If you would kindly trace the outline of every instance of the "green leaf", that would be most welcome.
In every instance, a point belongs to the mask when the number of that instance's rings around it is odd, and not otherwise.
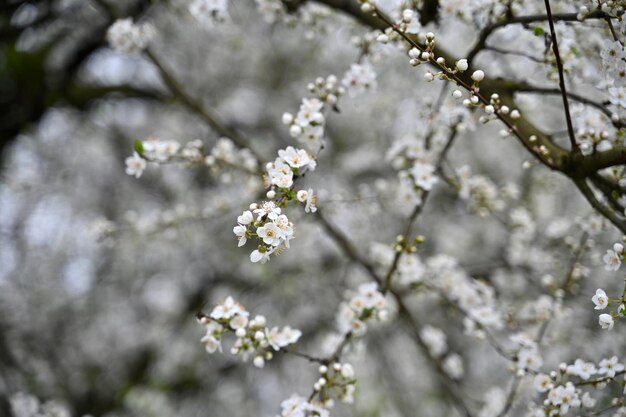
[[[545,33],[544,29],[540,27],[536,26],[534,27],[532,27],[534,35],[537,36],[543,36]]]
[[[143,156],[144,152],[143,144],[141,140],[135,140],[134,145],[134,149],[139,155]]]

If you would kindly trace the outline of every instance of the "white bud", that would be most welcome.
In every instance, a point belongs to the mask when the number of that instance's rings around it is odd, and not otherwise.
[[[264,339],[265,338],[265,334],[261,331],[257,331],[254,336],[255,340],[260,341]]]
[[[495,111],[495,110],[494,106],[490,105],[486,105],[484,111],[485,109],[485,113],[487,113],[489,115],[493,114]]]
[[[414,59],[418,59],[420,57],[421,53],[419,49],[415,48],[411,48],[408,52],[409,57]]]
[[[472,104],[476,104],[480,101],[479,100],[478,96],[473,95],[473,96],[470,97],[470,102],[471,100]]]
[[[405,9],[402,13],[402,20],[406,23],[410,23],[414,15],[414,13],[413,11],[409,9]]]
[[[235,333],[237,337],[241,338],[246,336],[246,330],[243,328],[238,328]]]
[[[289,132],[291,136],[295,138],[302,134],[302,129],[299,125],[295,124],[294,124],[290,126]]]
[[[618,253],[622,253],[624,250],[624,246],[620,243],[615,243],[613,246],[613,250]]]
[[[321,365],[318,369],[319,373],[324,374],[325,374],[329,371],[328,370],[327,366],[323,365]]]
[[[292,114],[287,112],[282,114],[282,123],[288,125],[292,123],[294,119]]]
[[[467,70],[469,66],[468,63],[467,59],[461,59],[456,62],[456,68],[460,71],[462,72]]]
[[[440,66],[444,66],[445,64],[445,59],[442,57],[438,57],[436,61]]]
[[[424,75],[424,79],[429,82],[434,80],[434,75],[430,72],[426,72]]]
[[[425,51],[423,53],[422,51],[421,58],[422,60],[427,61],[430,59],[430,53]]]
[[[266,325],[266,320],[265,316],[260,315],[256,315],[258,316],[255,316],[254,321],[256,325],[256,326],[263,327]]]
[[[270,190],[266,193],[266,197],[269,199],[274,199],[276,195],[276,192],[274,190]]]
[[[511,112],[510,117],[513,119],[519,119],[520,117],[520,112],[516,109]]]
[[[462,96],[462,91],[458,89],[457,89],[453,91],[452,96],[457,99],[461,98]]]
[[[505,105],[504,105],[500,107],[500,112],[505,115],[509,113],[510,111],[509,107]]]
[[[361,6],[361,8],[362,12],[367,13],[371,12],[375,9],[374,8],[370,3],[363,3]]]
[[[388,43],[389,39],[387,35],[385,34],[381,34],[377,37],[377,41],[384,44]]]
[[[255,366],[258,368],[263,368],[265,364],[265,361],[263,357],[261,356],[256,356],[253,361],[254,366]]]
[[[476,72],[475,70],[471,77],[474,81],[479,82],[483,80],[485,76],[484,72],[481,70],[477,70]]]

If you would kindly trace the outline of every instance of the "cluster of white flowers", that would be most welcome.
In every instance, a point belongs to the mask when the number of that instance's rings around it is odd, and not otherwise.
[[[524,333],[518,333],[510,336],[509,338],[516,346],[516,361],[517,369],[523,371],[537,371],[543,364],[543,359],[540,354],[538,343],[528,335]]]
[[[221,167],[229,166],[242,168],[247,171],[252,173],[257,172],[258,162],[252,153],[249,148],[238,148],[229,138],[221,137],[216,143],[208,155],[204,157],[204,163],[214,171],[217,171]]]
[[[467,332],[478,337],[485,337],[482,328],[490,328],[499,329],[503,327],[503,316],[498,305],[493,288],[480,281],[471,278],[461,269],[455,259],[446,255],[436,255],[422,262],[416,254],[412,253],[401,253],[398,263],[397,271],[393,278],[398,278],[396,282],[401,285],[413,285],[418,284],[434,291],[441,296],[458,307],[465,314],[464,325]],[[386,269],[392,264],[394,257],[394,248],[380,244],[374,244],[371,250],[373,258],[379,267]]]
[[[621,40],[606,39],[603,43],[600,53],[602,61],[602,68],[605,79],[605,83],[612,109],[615,113],[612,120],[618,120],[626,107],[626,51]],[[604,135],[608,137],[608,132]]]
[[[434,166],[427,160],[423,159],[418,159],[414,161],[413,165],[409,171],[414,181],[416,186],[425,191],[430,191],[434,185],[439,181],[436,175],[436,170]]]
[[[326,78],[319,77],[312,83],[307,84],[308,90],[316,96],[315,98],[303,98],[298,112],[295,116],[287,112],[282,115],[282,122],[289,127],[290,136],[294,138],[314,152],[318,151],[323,145],[325,121],[324,111],[327,104],[335,109],[339,98],[345,94],[346,89],[353,95],[373,88],[376,84],[376,74],[373,69],[367,62],[363,64],[352,64],[351,69],[347,71],[342,80],[343,86],[338,85],[338,78],[332,74]]]
[[[574,125],[576,139],[580,150],[583,155],[589,155],[595,152],[603,152],[612,149],[613,143],[608,139],[615,135],[605,129],[599,129],[598,127],[606,125],[604,115],[599,112],[589,111],[589,107],[579,103],[574,103],[571,107],[571,113]],[[613,87],[609,87],[609,100],[612,104],[619,105],[622,103],[626,107],[626,90],[622,87],[617,88]]]
[[[140,52],[147,47],[156,34],[154,27],[150,23],[135,24],[130,17],[125,19],[119,19],[113,23],[107,32],[107,39],[112,48],[123,53],[136,53]]]
[[[495,297],[494,288],[470,277],[458,266],[456,260],[446,255],[437,255],[426,260],[425,284],[434,289],[443,297],[457,306],[464,312],[466,316],[463,321],[467,333],[480,338],[484,336],[483,328],[490,328],[499,329],[503,327],[503,315]]]
[[[356,383],[354,367],[350,363],[332,362],[327,365],[323,364],[318,368],[321,377],[313,384],[314,395],[308,400],[296,394],[281,403],[282,412],[279,417],[330,417],[329,409],[333,407],[336,399],[344,403],[351,404],[354,402],[355,385]]]
[[[357,63],[352,63],[350,70],[345,73],[343,78],[342,83],[351,95],[355,96],[363,93],[376,87],[376,73],[372,67],[367,61],[361,64]]]
[[[227,20],[229,16],[227,6],[227,0],[193,0],[189,6],[189,11],[193,17],[201,22],[205,22],[213,20],[219,21],[221,22]]]
[[[294,199],[304,204],[306,213],[317,211],[316,197],[312,189],[296,191],[292,190],[295,180],[302,176],[305,172],[314,170],[316,166],[316,161],[306,150],[289,147],[278,151],[278,156],[275,161],[266,165],[269,190],[266,194],[269,201],[265,201],[260,204],[254,203],[236,219],[238,224],[232,229],[239,242],[237,246],[242,247],[249,238],[255,237],[260,241],[258,247],[251,253],[250,258],[252,262],[266,263],[273,253],[280,254],[283,248],[289,248],[290,240],[294,238],[294,226],[282,212],[282,208],[286,202]]]
[[[294,238],[294,232],[293,223],[290,222],[286,215],[281,214],[281,208],[277,206],[274,201],[265,201],[259,205],[255,203],[250,206],[250,210],[244,211],[237,219],[238,225],[233,228],[233,232],[237,237],[239,247],[244,246],[248,239],[254,237],[258,238],[261,242],[258,246],[250,255],[250,261],[255,262],[265,263],[269,260],[270,255],[280,250],[281,246],[289,248],[290,240]],[[255,221],[254,213],[257,216]]]
[[[486,216],[490,213],[500,211],[505,208],[505,203],[502,199],[498,187],[494,184],[492,180],[485,176],[481,175],[472,175],[470,167],[466,165],[456,169],[456,172],[459,183],[459,196],[461,199],[468,200],[470,210],[482,216]]]
[[[41,403],[39,399],[32,395],[19,392],[12,395],[9,399],[11,410],[14,417],[71,417],[71,413],[67,407],[61,403],[53,400]]]
[[[278,188],[282,190],[290,189],[293,185],[294,179],[301,175],[308,170],[313,172],[317,165],[315,160],[306,150],[293,148],[292,146],[288,146],[286,149],[278,151],[278,156],[273,163],[268,163],[266,167],[268,173],[270,185]]]
[[[324,406],[324,405],[314,401],[310,401],[296,394],[284,401],[281,404],[282,411],[278,417],[330,417],[330,413]]]
[[[249,319],[250,314],[242,305],[229,296],[223,303],[216,306],[208,316],[201,313],[197,316],[199,321],[205,328],[206,333],[202,340],[208,353],[213,353],[218,350],[222,351],[221,338],[225,333],[232,332],[236,335],[236,341],[230,350],[231,354],[241,356],[243,361],[247,361],[250,356],[254,356],[253,363],[256,367],[262,368],[267,360],[270,360],[273,356],[272,350],[276,352],[298,341],[302,331],[286,326],[281,329],[277,327],[270,328],[266,327],[266,318],[260,315],[256,315],[253,319]]]
[[[322,101],[316,98],[303,98],[302,103],[295,117],[290,113],[284,113],[282,117],[283,123],[289,126],[289,131],[290,135],[301,143],[305,144],[308,148],[314,151],[320,149],[323,143],[325,117],[322,112],[324,105]]]
[[[600,53],[603,69],[607,79],[612,79],[616,86],[623,86],[626,81],[626,76],[619,76],[620,72],[626,71],[626,62],[623,60],[626,59],[626,52],[621,42],[607,39],[603,44]]]
[[[348,302],[344,302],[340,305],[337,317],[337,322],[338,330],[343,334],[351,333],[355,336],[361,336],[365,334],[367,330],[367,326],[366,321],[372,318],[382,321],[386,321],[389,316],[386,297],[379,291],[376,283],[364,283],[359,286],[356,294],[353,294]]]
[[[624,373],[624,365],[619,362],[617,355],[613,357],[601,360],[597,366],[591,362],[587,362],[579,358],[572,364],[560,363],[558,371],[552,371],[548,375],[540,373],[535,376],[533,384],[536,391],[540,393],[548,393],[543,403],[544,408],[536,415],[545,417],[557,414],[566,414],[572,408],[593,408],[597,402],[588,392],[583,392],[582,387],[587,386],[602,388],[612,381],[618,382],[616,378]],[[567,380],[569,375],[585,382],[594,382],[591,384],[575,383]],[[596,380],[590,379],[596,375]]]
[[[402,137],[396,140],[386,155],[386,159],[390,161],[394,168],[399,170],[398,174],[401,188],[408,194],[407,197],[412,197],[417,205],[421,203],[421,199],[424,192],[432,190],[433,187],[439,180],[437,176],[436,168],[432,162],[436,154],[435,150],[427,149],[425,142],[426,137]]]
[[[188,142],[183,146],[179,142],[170,140],[162,140],[155,137],[151,137],[146,140],[135,142],[135,152],[125,160],[127,174],[139,178],[147,167],[147,162],[161,164],[174,161],[189,164],[204,164],[216,173],[220,167],[229,166],[240,168],[253,174],[256,170],[259,163],[248,148],[238,149],[229,138],[220,138],[209,154],[205,156],[204,146],[202,140],[195,140]]]
[[[598,10],[613,17],[621,16],[624,12],[624,6],[622,2],[613,0],[585,0],[586,5],[581,6],[579,9],[578,19],[582,21],[592,12]],[[626,31],[622,29],[620,33],[625,33]],[[622,20],[622,26],[625,24]]]
[[[606,313],[600,314],[598,320],[599,324],[603,329],[610,330],[614,327],[615,321],[620,317],[626,317],[626,305],[623,297],[615,300],[608,297],[605,291],[601,289],[597,289],[596,292],[592,298],[596,310],[604,310],[615,301],[620,302],[616,313]]]
[[[314,82],[307,85],[307,89],[321,101],[331,106],[335,106],[339,98],[340,97],[345,94],[345,88],[338,84],[338,78],[334,75],[330,75],[325,79],[322,77],[318,77]]]
[[[511,111],[509,107],[500,103],[500,97],[498,93],[493,93],[490,97],[489,104],[484,106],[484,111],[486,115],[481,115],[478,122],[485,124],[492,120],[497,119],[496,114],[510,115],[511,119],[515,120],[521,117],[519,110],[515,109]],[[470,106],[473,104],[470,96],[469,103],[464,103]],[[480,78],[484,77],[482,74]]]

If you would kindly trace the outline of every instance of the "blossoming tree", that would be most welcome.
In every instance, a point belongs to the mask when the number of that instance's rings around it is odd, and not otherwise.
[[[67,27],[93,32],[98,45],[77,66],[75,77],[62,87],[65,100],[43,100],[51,106],[25,118],[35,124],[21,130],[5,156],[5,175],[0,185],[0,412],[15,416],[276,416],[283,417],[459,415],[468,417],[626,415],[626,278],[620,272],[626,234],[626,3],[612,0],[174,0],[154,3],[108,0],[9,3],[6,31],[17,33],[2,56],[9,70],[17,58],[53,50],[61,57],[71,43]],[[95,95],[77,105],[77,84]],[[46,65],[54,67],[56,54],[47,55]],[[68,41],[50,44],[51,35]]]

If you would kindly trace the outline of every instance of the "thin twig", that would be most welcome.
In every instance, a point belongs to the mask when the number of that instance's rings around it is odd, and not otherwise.
[[[564,70],[559,51],[557,37],[554,25],[554,23],[549,0],[544,0],[551,34],[553,50],[555,55],[557,68],[559,77],[559,83],[562,95],[563,102],[567,126],[572,151],[578,150],[578,145],[576,142],[569,106],[564,76]]]

